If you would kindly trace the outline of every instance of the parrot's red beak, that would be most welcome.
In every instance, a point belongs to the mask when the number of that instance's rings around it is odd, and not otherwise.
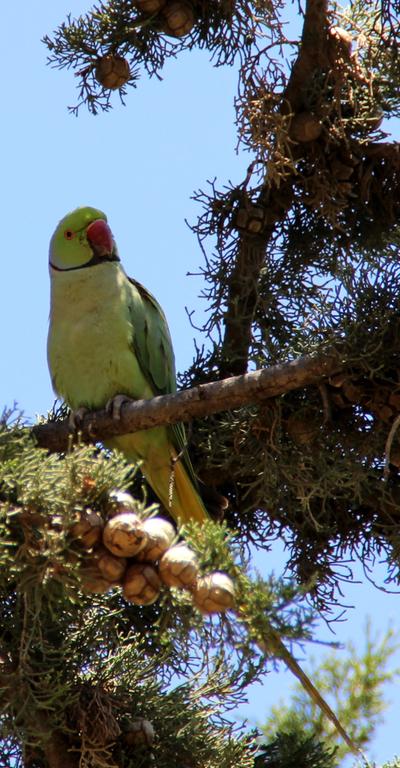
[[[102,257],[112,255],[114,248],[114,243],[111,230],[106,222],[102,219],[98,219],[93,222],[87,227],[86,232],[87,238],[95,254]]]

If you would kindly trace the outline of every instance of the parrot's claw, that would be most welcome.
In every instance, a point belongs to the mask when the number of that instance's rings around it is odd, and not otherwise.
[[[132,402],[132,398],[128,397],[128,395],[120,394],[115,396],[108,401],[106,405],[106,409],[107,413],[109,413],[113,420],[119,421],[121,418],[121,410],[122,406],[126,403]]]
[[[85,416],[89,411],[89,409],[85,407],[81,407],[75,410],[71,410],[68,420],[69,424],[70,431],[78,431],[82,426],[83,420]]]

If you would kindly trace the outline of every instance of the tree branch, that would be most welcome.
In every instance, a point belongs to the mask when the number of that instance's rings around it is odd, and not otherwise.
[[[44,750],[46,758],[48,762],[49,768],[79,768],[79,755],[78,751],[71,752],[66,738],[61,732],[53,731],[45,745]]]
[[[235,263],[229,283],[227,299],[227,310],[224,322],[225,329],[222,347],[222,362],[219,369],[221,377],[236,374],[243,374],[247,371],[249,349],[251,345],[252,327],[257,307],[257,287],[261,270],[265,260],[266,249],[274,233],[277,223],[286,215],[292,204],[293,198],[293,174],[280,184],[267,184],[259,196],[259,202],[265,209],[267,213],[266,225],[262,233],[256,237],[245,233],[241,235]],[[281,99],[281,108],[283,112],[296,112],[304,108],[304,87],[308,86],[313,73],[327,65],[328,17],[328,0],[307,0],[300,51]],[[299,144],[292,147],[292,156],[298,160],[306,150]]]
[[[292,361],[243,375],[201,385],[175,394],[156,397],[150,400],[139,400],[122,405],[120,421],[115,420],[105,411],[88,413],[83,419],[80,437],[84,442],[91,443],[107,439],[118,434],[123,434],[160,425],[165,425],[209,415],[214,413],[260,402],[271,397],[318,382],[336,372],[343,367],[343,361],[338,351],[333,349],[317,356],[303,356]],[[54,452],[66,451],[74,440],[67,420],[60,422],[51,422],[33,427],[32,432],[39,446]]]
[[[317,70],[326,67],[328,63],[327,54],[328,29],[329,25],[328,16],[328,5],[327,0],[307,0],[299,55],[294,63],[282,100],[282,104],[288,103],[290,111],[297,112],[304,107],[304,88],[310,84],[310,79]]]
[[[265,257],[265,251],[274,227],[270,227],[258,237],[241,234],[237,256],[229,284],[225,322],[225,330],[222,348],[222,361],[219,368],[220,376],[224,377],[234,374],[243,374],[247,371],[248,359],[248,353],[251,343],[251,331],[257,304],[257,285],[260,273]]]

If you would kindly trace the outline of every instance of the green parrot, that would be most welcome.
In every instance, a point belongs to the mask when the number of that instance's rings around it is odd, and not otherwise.
[[[59,223],[50,241],[49,262],[51,289],[50,324],[48,339],[48,361],[54,389],[76,413],[83,409],[113,408],[116,416],[124,399],[145,399],[176,391],[174,354],[166,318],[157,301],[142,285],[127,276],[121,264],[113,237],[104,213],[92,207],[81,207],[68,214]],[[130,462],[142,461],[142,472],[164,506],[178,522],[184,523],[190,520],[204,521],[208,514],[199,494],[196,479],[185,449],[183,425],[162,426],[114,437],[104,443],[108,447],[120,450]]]

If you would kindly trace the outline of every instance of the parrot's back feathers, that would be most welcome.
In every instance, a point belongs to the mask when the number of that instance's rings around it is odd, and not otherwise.
[[[131,288],[132,301],[130,305],[130,311],[133,330],[133,347],[145,376],[151,381],[155,395],[168,394],[176,391],[176,377],[174,356],[171,337],[164,313],[157,301],[147,289],[132,278],[127,277]]]

